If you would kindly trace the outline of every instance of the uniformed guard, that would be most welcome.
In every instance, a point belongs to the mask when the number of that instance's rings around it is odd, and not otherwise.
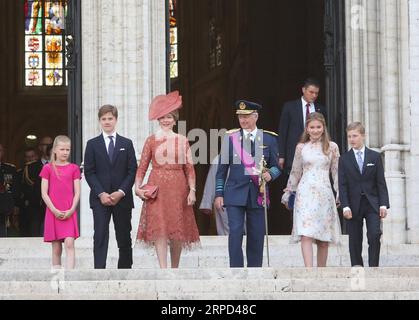
[[[39,159],[25,164],[21,178],[19,203],[21,208],[21,213],[20,217],[21,223],[21,234],[25,237],[39,237],[43,236],[43,228],[46,208],[41,195],[41,179],[39,175],[44,165],[48,163],[52,147],[53,138],[47,137],[43,137],[40,142],[39,149],[41,157]]]
[[[22,236],[29,237],[41,237],[43,234],[43,223],[45,215],[45,208],[41,194],[41,179],[39,175],[43,167],[42,159],[25,164],[22,174],[20,199],[22,216],[21,223]]]
[[[217,173],[215,204],[218,210],[227,208],[230,231],[229,238],[229,248],[230,266],[234,268],[244,267],[244,261],[242,249],[243,232],[245,217],[247,226],[247,244],[246,248],[247,262],[247,267],[262,267],[263,259],[264,236],[266,232],[264,206],[264,195],[260,188],[260,176],[268,183],[280,177],[281,172],[278,166],[279,154],[276,134],[256,128],[259,112],[263,108],[259,104],[243,100],[236,102],[235,106],[241,128],[229,131],[226,136],[222,147],[219,167]],[[261,173],[259,166],[260,162],[267,162],[266,172]],[[269,206],[269,195],[265,204]],[[230,168],[230,172],[227,180],[227,173]]]
[[[4,151],[3,147],[4,146],[0,145],[0,237],[7,237],[7,229],[10,215],[13,213],[15,204],[15,196],[16,174],[16,168],[14,165],[2,162]]]

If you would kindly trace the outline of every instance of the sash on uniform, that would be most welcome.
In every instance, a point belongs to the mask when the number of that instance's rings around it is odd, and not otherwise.
[[[255,161],[251,154],[250,154],[243,148],[241,144],[240,137],[241,137],[240,132],[236,132],[229,137],[232,143],[234,151],[238,154],[243,165],[246,171],[251,178],[254,184],[258,191],[258,196],[257,201],[259,206],[263,206],[264,194],[260,192],[259,179],[259,175],[255,174],[257,171],[257,169]],[[267,206],[271,205],[270,204],[270,199],[268,189],[267,190]]]

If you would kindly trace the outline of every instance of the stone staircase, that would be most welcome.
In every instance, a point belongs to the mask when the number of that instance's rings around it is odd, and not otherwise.
[[[160,270],[153,250],[134,247],[134,270],[116,270],[118,251],[114,240],[110,242],[107,270],[93,270],[92,239],[77,239],[76,244],[77,270],[72,271],[58,270],[51,270],[51,247],[40,239],[0,239],[0,299],[130,299],[169,300],[176,299],[222,300],[320,299],[324,300],[335,299],[419,299],[419,245],[383,245],[381,256],[381,268],[350,268],[347,240],[339,247],[330,247],[328,268],[320,269],[304,269],[299,245],[288,245],[289,237],[276,236],[270,238],[270,267],[265,266],[259,269],[229,269],[228,264],[227,237],[201,237],[202,248],[192,251],[184,251],[179,270]],[[366,246],[363,253],[367,253]]]

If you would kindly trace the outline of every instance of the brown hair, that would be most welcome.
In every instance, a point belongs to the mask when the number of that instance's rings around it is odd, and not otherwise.
[[[348,132],[351,131],[355,130],[359,131],[360,134],[365,135],[366,131],[364,126],[359,122],[354,122],[350,124],[349,124],[346,131]]]
[[[111,105],[104,105],[99,109],[98,116],[99,119],[103,117],[104,115],[108,113],[112,113],[112,115],[116,118],[118,118],[118,110],[115,106]]]
[[[304,144],[310,141],[310,136],[307,129],[309,124],[314,121],[318,121],[323,125],[324,131],[321,138],[322,144],[323,153],[328,156],[330,152],[330,136],[327,129],[326,122],[324,116],[320,113],[316,112],[310,114],[307,119],[305,129],[300,141],[300,143],[304,143]]]

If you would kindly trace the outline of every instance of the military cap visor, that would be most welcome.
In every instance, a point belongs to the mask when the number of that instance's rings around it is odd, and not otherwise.
[[[258,113],[262,108],[262,106],[256,103],[244,100],[240,100],[235,103],[236,114],[239,115],[249,115],[254,113]]]

